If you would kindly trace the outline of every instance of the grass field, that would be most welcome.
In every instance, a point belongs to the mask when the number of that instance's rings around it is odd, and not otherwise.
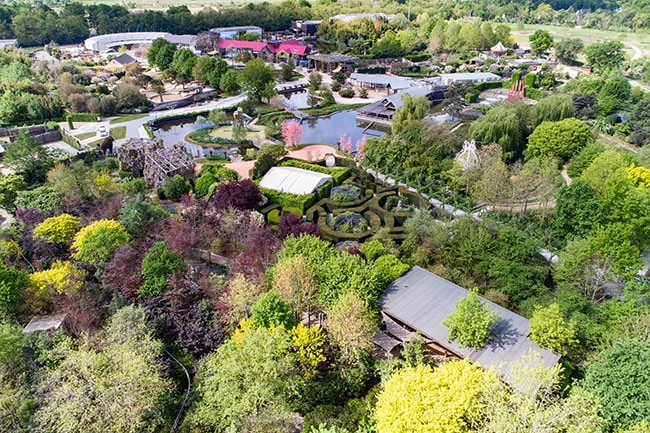
[[[110,131],[110,136],[117,140],[120,139],[124,139],[126,136],[126,126],[121,126],[119,127],[111,128]]]
[[[116,124],[138,119],[143,118],[148,116],[148,114],[144,113],[140,113],[142,114],[136,114],[128,115],[120,117],[110,120],[109,124]]]
[[[538,25],[526,24],[523,30],[517,30],[518,24],[509,24],[512,30],[511,33],[521,47],[529,47],[530,45],[528,38],[534,31],[539,29],[548,31],[554,39],[579,38],[583,40],[586,45],[596,42],[601,42],[607,40],[619,40],[624,43],[629,58],[633,59],[637,59],[644,56],[650,56],[650,34],[643,33],[621,32],[604,31],[604,30],[569,27],[565,27],[546,25]]]
[[[74,136],[80,140],[83,140],[96,136],[96,133],[94,132],[84,132]]]

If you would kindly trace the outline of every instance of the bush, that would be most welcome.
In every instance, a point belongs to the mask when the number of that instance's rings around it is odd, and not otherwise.
[[[185,178],[180,175],[176,174],[171,178],[166,179],[164,183],[162,188],[166,197],[172,200],[178,200],[184,195],[191,191],[191,187],[189,183]]]
[[[267,215],[267,222],[272,225],[279,225],[281,218],[279,209],[272,209]]]
[[[41,239],[53,244],[66,244],[72,239],[74,235],[80,227],[80,220],[76,217],[65,213],[58,216],[48,218],[36,226],[33,231],[33,237],[37,239]]]
[[[100,115],[95,113],[68,113],[65,117],[68,122],[74,121],[81,122],[97,122]]]
[[[149,250],[142,261],[141,268],[141,273],[145,280],[137,292],[140,298],[147,298],[161,295],[169,288],[168,281],[169,277],[179,273],[185,268],[180,253],[171,250],[166,246],[164,242],[156,242]]]
[[[250,210],[257,209],[264,199],[258,187],[249,179],[245,179],[241,181],[226,182],[219,184],[215,189],[209,200],[209,204],[219,211],[230,207],[241,210]]]
[[[333,92],[339,92],[341,89],[341,84],[337,82],[333,82],[330,87]]]
[[[353,89],[347,88],[339,91],[339,95],[344,98],[352,98],[355,96],[355,92]]]
[[[359,95],[357,95],[361,98],[368,98],[368,92],[367,88],[361,88],[359,91]]]
[[[320,231],[315,223],[304,222],[300,216],[291,213],[282,216],[279,221],[278,228],[278,233],[280,238],[284,239],[289,236],[293,236],[297,237],[303,234],[318,236],[320,236]]]

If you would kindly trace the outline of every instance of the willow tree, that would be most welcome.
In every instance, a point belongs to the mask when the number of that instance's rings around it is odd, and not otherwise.
[[[430,101],[425,96],[416,96],[407,93],[401,96],[400,101],[402,105],[398,108],[393,116],[393,121],[391,129],[392,133],[396,134],[404,130],[409,125],[424,118],[428,111],[431,105]]]

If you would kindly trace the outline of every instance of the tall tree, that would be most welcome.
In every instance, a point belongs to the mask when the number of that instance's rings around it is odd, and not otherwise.
[[[354,362],[366,351],[372,347],[372,338],[374,334],[375,326],[369,313],[367,308],[354,292],[350,291],[346,293],[342,294],[328,312],[326,328],[333,343],[339,347],[341,354],[341,359],[346,362]]]
[[[542,54],[549,50],[553,46],[554,42],[552,37],[548,31],[544,30],[536,30],[529,38],[530,45],[532,50],[539,54]]]
[[[47,172],[53,165],[54,161],[48,149],[44,147],[39,143],[25,131],[21,131],[14,141],[14,142],[8,145],[4,157],[4,162],[16,169],[17,173],[23,176],[25,182],[29,185],[36,185],[45,181]]]
[[[449,335],[449,339],[456,339],[462,346],[480,349],[488,342],[491,337],[491,332],[498,318],[496,314],[488,305],[484,303],[474,291],[470,291],[466,297],[459,300],[454,303],[455,310],[451,313],[443,320],[443,324],[447,327]]]
[[[572,65],[576,63],[577,57],[582,51],[584,48],[584,43],[582,39],[576,38],[568,38],[555,42],[554,46],[557,59],[563,63],[568,65]]]
[[[560,310],[559,304],[554,303],[546,307],[540,307],[536,308],[530,321],[529,328],[530,339],[541,346],[549,349],[566,356],[574,345],[578,343],[576,336],[576,323],[565,318]]]
[[[594,68],[597,72],[603,72],[609,69],[614,70],[618,69],[625,60],[625,55],[623,50],[624,46],[622,42],[618,40],[610,40],[599,43],[594,43],[589,45],[584,48],[584,52],[587,58],[588,64]]]
[[[527,151],[532,156],[542,156],[559,157],[565,161],[576,155],[585,147],[593,141],[593,137],[590,128],[583,122],[574,118],[567,118],[563,120],[555,122],[542,122],[533,132],[529,137]]]
[[[430,101],[426,97],[416,96],[407,93],[407,94],[402,95],[400,99],[401,105],[395,112],[393,116],[393,122],[391,128],[392,133],[396,134],[404,130],[409,125],[424,118],[428,112],[431,105]]]
[[[67,339],[54,349],[60,363],[46,372],[39,387],[41,392],[41,405],[36,414],[37,424],[45,431],[72,431],[130,433],[145,431],[154,431],[168,427],[164,415],[164,401],[171,393],[170,380],[162,377],[162,366],[159,361],[162,351],[162,345],[154,339],[146,322],[145,310],[130,306],[117,311],[99,339],[83,339],[77,347]]]
[[[241,87],[244,91],[247,91],[251,100],[258,102],[269,93],[267,88],[269,85],[274,86],[273,73],[271,69],[262,59],[255,58],[248,61],[240,73],[239,79]]]
[[[294,415],[291,409],[291,395],[293,387],[301,380],[295,357],[291,350],[291,338],[282,327],[256,328],[245,327],[235,332],[229,340],[201,362],[196,379],[198,399],[191,423],[201,431],[245,431],[249,432],[282,431],[293,424]]]

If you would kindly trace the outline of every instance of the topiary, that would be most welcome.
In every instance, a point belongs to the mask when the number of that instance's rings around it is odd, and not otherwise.
[[[165,180],[162,188],[166,197],[172,200],[178,200],[184,195],[191,191],[191,187],[189,183],[185,178],[177,174],[172,177]]]

